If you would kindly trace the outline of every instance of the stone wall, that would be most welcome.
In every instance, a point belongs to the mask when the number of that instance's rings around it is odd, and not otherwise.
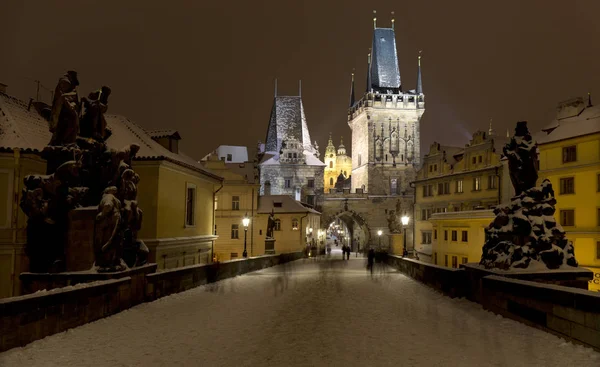
[[[147,275],[146,292],[146,301],[151,301],[172,294],[185,291],[205,284],[237,276],[238,275],[250,272],[296,260],[305,256],[303,252],[276,255],[268,255],[251,258],[244,260],[232,260],[227,262],[217,263],[206,265],[199,265],[165,271]]]
[[[600,294],[586,290],[585,286],[592,275],[587,269],[577,269],[573,271],[505,273],[500,276],[484,269],[480,269],[472,264],[462,265],[460,269],[447,268],[393,255],[387,255],[385,261],[389,265],[396,268],[405,274],[451,297],[465,297],[472,301],[479,303],[487,310],[548,332],[570,341],[600,350]]]
[[[46,291],[24,296],[0,299],[0,352],[16,347],[22,346],[34,341],[117,313],[131,307],[131,277],[100,281]]]
[[[388,255],[386,260],[387,264],[399,270],[403,273],[451,297],[464,297],[468,291],[465,273],[462,269],[455,269],[438,266],[411,259],[393,255]]]
[[[575,288],[537,283],[537,282],[518,280],[493,275],[484,277],[482,281],[483,298],[481,302],[485,309],[526,324],[549,332],[563,338],[595,349],[600,351],[600,294]]]
[[[38,291],[24,296],[0,299],[0,352],[27,344],[43,338],[117,313],[144,301],[148,302],[167,295],[187,290],[198,286],[302,258],[304,254],[300,252],[276,255],[271,255],[207,265],[197,265],[148,274],[147,269],[156,270],[156,264],[148,265],[142,269],[132,269],[132,273],[118,279],[98,280],[86,283],[82,280],[89,280],[90,273],[80,275],[81,279],[77,278],[77,273],[70,273],[71,281],[63,274],[42,274],[48,276],[45,285],[49,291],[41,290],[42,281],[33,275],[25,274],[24,281],[28,282],[30,291]],[[51,287],[60,285],[64,287],[51,289]]]

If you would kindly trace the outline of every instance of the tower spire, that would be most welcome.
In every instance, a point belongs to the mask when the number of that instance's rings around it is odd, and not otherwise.
[[[421,67],[421,55],[422,51],[420,49],[418,56],[418,69],[417,82],[416,91],[417,95],[423,94],[422,80]]]
[[[490,118],[489,125],[488,136],[493,137],[491,136],[495,135],[494,131],[492,127],[492,118]]]
[[[374,29],[376,29],[377,28],[376,23],[376,10],[373,10],[373,21]]]
[[[366,93],[372,92],[371,91],[371,49],[369,48],[368,59],[367,70],[367,74]]]
[[[393,31],[395,28],[395,24],[394,11],[391,11],[391,23],[392,27],[391,27]]]
[[[354,71],[351,75],[351,84],[350,103],[350,108],[354,106],[355,102],[355,86],[354,75]]]

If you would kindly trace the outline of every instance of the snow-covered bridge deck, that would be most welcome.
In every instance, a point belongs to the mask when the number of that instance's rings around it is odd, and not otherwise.
[[[552,335],[484,311],[480,305],[461,299],[450,299],[403,275],[391,268],[381,266],[372,277],[365,271],[365,260],[361,258],[342,261],[338,255],[332,260],[302,260],[219,282],[138,306],[111,317],[0,354],[0,366],[179,366],[471,366],[600,366],[600,355],[590,349],[574,345]]]

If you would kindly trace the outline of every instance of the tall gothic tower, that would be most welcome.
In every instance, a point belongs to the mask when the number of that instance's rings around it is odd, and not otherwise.
[[[393,21],[391,28],[378,28],[374,17],[374,30],[372,44],[372,54],[368,54],[368,66],[366,91],[361,99],[354,101],[354,75],[352,82],[348,123],[352,131],[352,190],[361,189],[371,194],[382,195],[397,195],[410,192],[409,182],[413,181],[420,164],[420,120],[425,110],[424,96],[421,79],[420,56],[419,54],[416,89],[406,90],[401,82]]]
[[[289,195],[300,201],[307,203],[317,208],[321,205],[323,197],[323,174],[325,165],[319,158],[318,147],[310,141],[310,136],[300,93],[296,96],[279,96],[276,89],[264,147],[259,150],[260,190],[260,195]]]

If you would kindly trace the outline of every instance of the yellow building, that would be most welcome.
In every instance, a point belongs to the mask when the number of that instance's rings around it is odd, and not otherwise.
[[[320,213],[313,209],[309,206],[295,200],[291,196],[283,195],[268,195],[259,197],[258,216],[255,227],[259,230],[255,240],[255,245],[257,254],[273,253],[287,253],[291,252],[304,251],[307,245],[313,244],[317,245],[320,225]],[[266,231],[270,212],[274,212],[275,222],[275,226],[274,237],[276,241],[273,249],[265,248]]]
[[[216,155],[211,154],[202,161],[204,167],[219,176],[224,177],[223,186],[216,195],[215,209],[215,234],[219,235],[215,243],[214,251],[219,261],[224,261],[242,257],[244,249],[244,227],[242,221],[246,214],[250,220],[247,232],[247,253],[248,257],[265,254],[263,251],[259,252],[256,243],[256,237],[258,233],[257,221],[258,197],[260,186],[253,162],[235,163],[227,163]],[[260,246],[264,248],[264,241]]]
[[[455,212],[434,213],[429,220],[432,227],[432,251],[431,262],[436,265],[455,268],[458,268],[460,264],[464,264],[468,262],[479,262],[482,254],[482,247],[485,242],[485,230],[495,217],[493,210],[488,209],[484,210],[474,210]]]
[[[539,157],[539,182],[547,178],[552,182],[557,202],[555,217],[567,233],[567,237],[573,241],[576,258],[580,265],[594,271],[595,278],[590,284],[590,290],[600,291],[600,106],[592,106],[591,101],[585,101],[582,97],[559,103],[557,117],[542,132],[534,135],[538,143]]]
[[[434,239],[435,235],[432,223],[429,219],[436,213],[471,211],[491,208],[504,200],[508,200],[513,195],[507,187],[511,185],[507,170],[499,153],[504,139],[482,131],[478,131],[473,134],[471,142],[462,148],[441,145],[434,142],[430,147],[429,153],[425,155],[422,167],[417,173],[417,179],[414,184],[416,190],[415,201],[415,248],[423,260],[433,262],[432,254],[436,252]]]
[[[340,175],[343,175],[344,180],[346,180],[350,177],[352,169],[352,163],[351,156],[347,155],[346,149],[343,143],[343,138],[342,136],[337,152],[330,135],[325,152],[324,161],[326,165],[324,173],[324,190],[326,194],[336,189],[336,184]]]
[[[210,262],[213,242],[217,237],[212,233],[214,193],[221,186],[222,178],[207,171],[196,161],[178,152],[179,133],[172,131],[155,131],[149,133],[123,116],[107,115],[107,127],[113,132],[106,144],[113,149],[120,149],[133,143],[141,147],[132,165],[141,178],[138,190],[138,202],[144,213],[143,227],[138,235],[150,249],[149,261],[158,263],[160,269]],[[0,228],[0,297],[16,296],[20,294],[19,274],[28,270],[28,260],[25,251],[27,218],[19,206],[24,177],[29,174],[45,174],[46,162],[38,155],[51,139],[47,122],[37,111],[38,102],[25,103],[0,91],[0,191],[6,193],[0,196],[0,222],[4,223]],[[166,146],[160,145],[155,139],[162,142]]]

